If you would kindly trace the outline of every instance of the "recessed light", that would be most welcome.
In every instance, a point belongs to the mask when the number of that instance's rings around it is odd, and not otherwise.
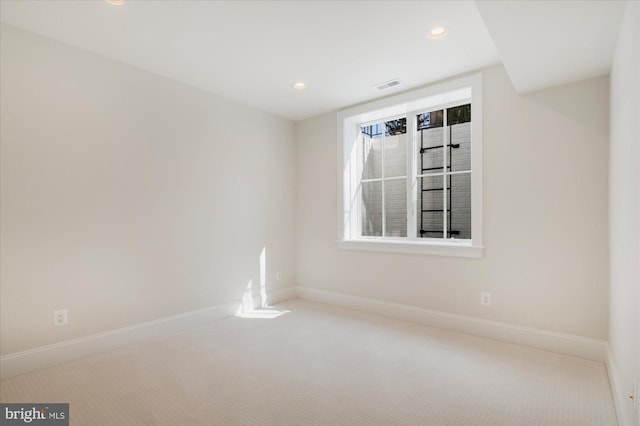
[[[298,82],[293,85],[293,86],[295,89],[300,90],[305,89],[306,86],[305,85],[303,82]]]
[[[447,33],[447,29],[441,26],[436,26],[431,29],[428,33],[429,38],[434,39],[436,39],[444,37]]]
[[[104,0],[108,3],[114,5],[123,5],[125,1],[126,0]]]

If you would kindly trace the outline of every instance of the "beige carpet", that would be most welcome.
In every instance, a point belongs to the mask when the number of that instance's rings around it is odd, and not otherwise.
[[[616,424],[606,371],[603,364],[499,342],[440,330],[300,300],[294,300],[245,318],[233,317],[174,336],[39,371],[3,381],[0,385],[0,399],[4,402],[70,402],[71,425],[422,425],[603,426]]]

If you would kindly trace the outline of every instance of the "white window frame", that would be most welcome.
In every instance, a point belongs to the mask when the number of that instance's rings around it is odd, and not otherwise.
[[[338,247],[342,249],[479,258],[483,256],[482,233],[482,200],[483,164],[482,145],[483,141],[482,88],[482,75],[476,74],[425,88],[378,100],[341,111],[337,113],[338,148]],[[472,115],[471,148],[471,222],[472,240],[441,239],[429,239],[415,238],[416,232],[416,159],[409,156],[407,174],[411,177],[407,186],[407,210],[408,214],[407,238],[387,237],[360,237],[360,220],[359,191],[360,179],[356,155],[359,130],[362,123],[374,122],[411,113],[418,110],[439,109],[455,103],[470,100]],[[416,137],[415,124],[411,123],[416,117],[407,116],[407,147],[415,152]]]

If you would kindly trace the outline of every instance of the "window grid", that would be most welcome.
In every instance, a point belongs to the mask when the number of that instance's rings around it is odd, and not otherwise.
[[[452,239],[456,235],[460,234],[460,231],[453,229],[453,182],[453,176],[466,174],[470,176],[472,172],[470,163],[468,170],[454,171],[453,157],[452,150],[460,148],[460,144],[455,144],[452,137],[453,125],[471,122],[471,103],[462,102],[444,107],[440,110],[432,110],[421,112],[415,116],[417,125],[416,136],[420,133],[420,160],[422,165],[424,151],[442,149],[442,167],[438,167],[436,172],[422,173],[417,173],[416,177],[420,179],[419,191],[420,199],[419,215],[420,219],[420,231],[416,231],[416,237],[425,240],[440,240],[440,238],[423,237],[434,232],[428,229],[424,230],[424,178],[433,177],[442,177],[442,189],[438,188],[429,189],[426,191],[437,190],[442,190],[442,239]],[[441,127],[443,144],[439,146],[423,147],[424,130]],[[436,120],[435,126],[420,126],[419,119],[427,114],[434,114],[441,119],[441,124]],[[451,113],[454,109],[458,117],[452,120]],[[471,201],[469,197],[469,206]],[[463,239],[472,239],[468,237]]]
[[[360,179],[361,184],[373,182],[381,182],[381,236],[362,235],[362,226],[360,226],[360,237],[390,239],[387,235],[387,223],[386,182],[393,180],[406,180],[406,203],[411,205],[411,209],[407,208],[406,236],[402,239],[413,240],[426,240],[441,241],[452,237],[455,230],[450,229],[453,222],[452,213],[451,187],[453,175],[471,175],[472,169],[453,171],[453,164],[447,164],[453,158],[449,151],[452,149],[451,130],[453,125],[449,126],[449,109],[469,104],[469,100],[465,102],[457,102],[450,105],[444,105],[428,111],[417,111],[395,117],[391,117],[371,123],[360,123],[360,137],[364,139],[364,133],[362,129],[368,126],[380,129],[380,133],[375,133],[381,137],[381,177],[377,178]],[[443,141],[442,150],[442,163],[441,172],[434,172],[424,173],[421,167],[418,173],[416,151],[417,133],[421,130],[417,118],[419,114],[435,112],[442,111],[441,125]],[[420,192],[420,202],[423,203],[423,179],[430,177],[442,177],[442,233],[441,238],[422,237],[420,232],[423,228],[422,214],[420,216],[420,227],[416,226],[412,217],[417,219],[417,192]],[[406,135],[411,135],[411,143],[405,143],[407,159],[411,158],[415,168],[405,176],[399,176],[387,177],[385,171],[385,144],[388,138],[385,124],[398,119],[406,119]],[[360,199],[362,204],[362,191],[360,191]],[[375,136],[371,131],[368,136]],[[458,124],[457,120],[454,124]]]
[[[380,203],[379,207],[381,212],[380,236],[374,235],[364,235],[362,222],[359,227],[361,237],[370,238],[390,238],[387,225],[389,219],[389,215],[387,207],[387,187],[389,182],[394,181],[405,181],[408,185],[409,175],[406,173],[407,169],[406,159],[408,146],[411,145],[406,141],[407,129],[407,115],[400,115],[373,122],[359,124],[359,140],[362,146],[361,159],[362,168],[364,169],[367,162],[367,157],[373,145],[371,141],[378,136],[380,140],[380,177],[366,178],[361,178],[358,191],[360,200],[359,204],[363,209],[364,199],[363,190],[364,184],[371,183],[380,182],[381,186]],[[402,175],[387,176],[387,162],[388,160],[386,156],[387,146],[391,137],[404,135],[405,139],[404,143],[405,147],[404,153],[405,173]],[[409,235],[408,226],[409,222],[405,210],[405,219],[406,223],[403,230],[400,230],[401,238],[405,238]],[[394,127],[399,133],[390,134]],[[408,194],[405,188],[405,200]],[[358,215],[362,221],[362,212]]]
[[[482,74],[475,74],[413,91],[403,93],[345,109],[337,113],[338,141],[338,157],[341,163],[338,169],[337,235],[339,249],[476,258],[483,257],[483,116],[482,99],[483,95]],[[419,204],[417,197],[420,181],[417,177],[427,175],[418,171],[419,159],[416,151],[416,127],[421,125],[409,116],[415,112],[443,109],[467,103],[466,109],[458,107],[449,117],[449,125],[456,124],[456,118],[469,117],[471,106],[473,110],[473,126],[467,120],[463,127],[454,126],[452,139],[453,143],[464,142],[463,149],[452,154],[453,167],[448,175],[454,184],[453,201],[454,211],[451,223],[456,230],[462,225],[463,234],[454,239],[430,238],[416,238],[419,223],[416,208]],[[408,232],[405,238],[371,238],[362,235],[361,221],[371,223],[361,203],[362,175],[361,161],[360,126],[366,123],[379,123],[394,117],[407,115],[407,135],[401,151],[406,147],[406,182],[387,181],[388,211],[404,218],[404,224],[394,218],[387,223],[391,235],[398,235],[393,228],[401,225]],[[399,159],[400,151],[393,149],[391,155],[395,163]],[[400,213],[398,207],[406,196],[406,203]],[[429,160],[440,164],[443,157]],[[381,224],[378,224],[376,235],[380,235]],[[378,183],[375,191],[380,191],[382,183]],[[437,194],[438,205],[442,203],[442,198]],[[374,196],[381,200],[380,192]],[[402,198],[394,194],[403,193]],[[381,206],[377,213],[380,217]]]

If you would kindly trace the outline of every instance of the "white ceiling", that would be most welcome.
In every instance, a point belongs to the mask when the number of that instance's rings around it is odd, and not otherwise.
[[[522,93],[607,74],[609,73],[625,3],[621,1],[577,1],[573,0],[535,1],[510,1],[482,0],[477,2],[478,9],[500,54],[501,59],[517,92]]]
[[[102,0],[0,0],[0,18],[2,22],[34,32],[293,120],[298,120],[416,87],[454,75],[503,62],[517,90],[525,91],[608,73],[624,3],[613,1],[477,1],[435,1],[253,1],[127,0],[123,6],[113,6]],[[425,33],[435,25],[445,25],[450,32],[441,40],[430,40]],[[401,85],[380,92],[371,86],[391,79],[400,79]],[[304,81],[308,88],[299,92],[291,87],[297,81]]]

